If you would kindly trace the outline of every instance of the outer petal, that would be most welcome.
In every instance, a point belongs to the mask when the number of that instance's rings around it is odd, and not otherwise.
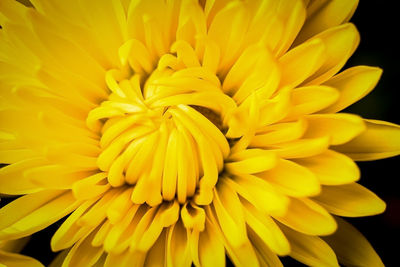
[[[323,240],[316,236],[311,236],[300,233],[282,225],[280,225],[282,229],[289,241],[291,246],[291,251],[290,256],[303,263],[310,266],[328,267],[339,266],[334,252]]]
[[[15,267],[27,267],[25,266],[34,267],[45,267],[40,262],[30,257],[18,254],[1,251],[0,252],[0,266],[3,266],[8,267],[6,266]]]
[[[321,154],[311,157],[296,159],[294,161],[302,166],[306,167],[314,173],[318,179],[321,184],[326,185],[336,185],[345,184],[357,181],[360,177],[360,171],[358,167],[353,160],[346,156],[340,153],[331,150],[327,150],[327,151]]]
[[[56,191],[45,191],[31,195],[27,195],[19,198],[1,209],[0,212],[2,225],[0,233],[0,239],[13,239],[29,235],[44,228],[63,217],[75,209],[77,205],[76,201],[70,192]]]
[[[343,145],[331,147],[337,151],[346,154],[354,160],[359,161],[364,161],[380,159],[396,156],[400,154],[400,126],[395,124],[376,120],[365,120],[367,128],[367,130],[351,141]]]
[[[336,220],[338,224],[338,229],[333,235],[329,236],[323,238],[334,250],[340,262],[346,266],[366,266],[383,267],[384,265],[379,257],[370,244],[362,234],[355,228],[344,220],[337,217]]]
[[[330,28],[341,24],[349,19],[355,11],[359,0],[334,0],[332,1],[313,1],[307,8],[307,18],[305,23],[295,41],[296,44],[300,43],[318,33]]]
[[[352,217],[357,217],[375,215],[383,212],[386,206],[385,203],[372,192],[364,187],[356,183],[349,184],[336,186],[323,186],[321,194],[313,198],[314,200],[325,208],[331,213],[341,216]]]
[[[337,89],[340,93],[338,100],[330,106],[321,111],[323,113],[334,113],[342,110],[347,107],[356,102],[365,96],[375,87],[379,80],[382,74],[382,69],[376,67],[362,66],[357,66],[348,69],[336,75],[329,80],[324,83],[324,85],[331,86]]]

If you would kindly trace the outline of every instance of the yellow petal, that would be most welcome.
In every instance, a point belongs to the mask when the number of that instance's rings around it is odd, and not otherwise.
[[[252,229],[248,227],[247,229],[248,233],[248,236],[251,242],[257,257],[260,266],[266,266],[264,267],[270,266],[283,267],[283,266],[277,254],[272,251],[271,250],[267,245]]]
[[[312,199],[321,205],[329,212],[336,215],[348,217],[358,217],[374,215],[382,213],[386,209],[386,204],[372,192],[366,188],[356,183],[336,186],[323,186],[322,189],[321,194]]]
[[[293,230],[283,225],[279,225],[291,244],[291,252],[289,255],[299,261],[309,266],[334,267],[339,267],[339,265],[335,253],[330,246],[326,243],[320,238],[316,236],[312,236],[303,234]]]
[[[225,251],[223,242],[219,238],[215,232],[214,228],[208,220],[206,223],[206,227],[204,231],[200,233],[198,249],[199,249],[199,258],[201,266],[208,267],[225,267]]]
[[[307,168],[313,172],[316,176],[320,183],[326,185],[338,185],[350,183],[357,181],[360,177],[360,171],[358,167],[353,160],[346,156],[340,153],[338,153],[332,150],[328,150],[318,155],[304,158],[294,159],[295,162]]]
[[[290,111],[286,116],[285,120],[291,120],[303,117],[303,115],[315,113],[332,104],[339,98],[339,92],[335,89],[331,87],[325,86],[307,86],[305,87],[300,87],[293,90],[291,94],[291,102],[293,106]]]
[[[96,200],[97,199],[93,199],[85,202],[78,207],[63,223],[57,230],[52,237],[51,242],[51,249],[54,251],[58,251],[67,248],[71,246],[81,238],[87,235],[94,227],[82,227],[76,223],[81,216],[91,207]]]
[[[361,117],[351,114],[340,113],[338,114],[315,114],[306,116],[308,123],[308,127],[306,132],[303,138],[314,138],[324,136],[330,136],[331,140],[330,141],[331,145],[338,145],[346,143],[362,133],[366,128],[365,124]]]
[[[325,46],[325,52],[326,58],[324,64],[310,77],[305,81],[305,84],[313,85],[320,84],[324,82],[330,78],[340,70],[344,65],[348,59],[353,53],[358,45],[360,40],[359,34],[356,28],[353,24],[347,23],[329,29],[319,34],[313,38],[322,40]]]
[[[279,59],[279,63],[282,71],[281,78],[280,87],[288,86],[289,88],[293,88],[300,84],[310,76],[321,67],[324,62],[325,57],[324,52],[325,49],[324,44],[321,40],[317,39],[307,42],[291,50]]]
[[[165,253],[166,247],[165,249],[166,241],[166,230],[164,230],[150,250],[148,251],[146,256],[146,260],[144,264],[145,267],[153,267],[164,266],[165,264]]]
[[[17,199],[1,209],[1,213],[7,212],[7,216],[2,215],[2,220],[3,228],[0,232],[0,237],[3,239],[15,239],[32,234],[48,226],[66,215],[76,208],[77,203],[72,194],[73,193],[62,191],[51,191],[47,190],[33,195],[27,195]],[[18,214],[14,214],[17,210]]]
[[[285,215],[280,217],[274,216],[275,219],[293,229],[299,232],[310,235],[327,235],[331,234],[335,231],[337,226],[335,221],[333,217],[322,207],[311,200],[305,198],[301,199],[291,198],[289,206],[287,211]]]
[[[268,170],[272,168],[276,165],[276,155],[267,150],[257,149],[248,149],[239,152],[233,153],[229,158],[227,162],[224,167],[227,172],[233,174],[249,174],[256,173]]]
[[[233,189],[242,197],[248,201],[253,205],[263,212],[267,214],[279,215],[283,215],[287,210],[289,199],[283,194],[279,192],[270,184],[261,178],[256,176],[248,175],[245,176],[243,175],[232,178],[225,177],[220,179],[221,184],[224,183]]]
[[[307,126],[307,121],[304,119],[299,119],[298,121],[292,122],[279,123],[263,127],[257,130],[257,133],[251,141],[250,146],[253,147],[264,147],[275,144],[292,141],[301,138],[305,131]]]
[[[189,245],[187,237],[187,231],[182,224],[180,220],[177,223],[169,228],[167,232],[166,251],[166,262],[164,266],[171,267],[178,266],[187,267],[191,266],[191,262]]]
[[[349,0],[345,1],[339,0],[335,0],[331,1],[315,1],[310,5],[315,5],[312,7],[307,7],[307,19],[300,32],[296,39],[295,43],[300,43],[318,33],[330,28],[341,24],[349,19],[355,11],[359,0]],[[319,3],[323,3],[318,8],[316,7]]]
[[[287,160],[280,159],[276,167],[268,171],[256,175],[262,178],[269,183],[282,192],[287,195],[295,197],[302,197],[314,195],[318,194],[320,191],[320,187],[319,182],[314,173],[303,167],[291,161]]]
[[[65,259],[62,266],[64,267],[83,266],[91,266],[95,264],[99,259],[102,255],[104,251],[102,247],[95,247],[91,245],[91,243],[97,231],[93,230],[89,235],[84,237],[77,243],[72,247]]]
[[[218,222],[215,215],[210,206],[207,206],[206,209],[207,217],[211,223],[206,227],[212,227],[217,238],[223,241],[223,243],[228,255],[235,266],[245,267],[248,266],[253,266],[258,267],[259,263],[253,246],[248,239],[246,235],[242,243],[238,246],[233,246],[228,239],[229,237],[224,234],[222,227]]]
[[[286,238],[279,228],[270,216],[266,215],[261,212],[255,207],[248,202],[244,200],[242,200],[245,219],[247,224],[262,241],[264,243],[275,253],[279,255],[287,255],[290,251],[290,247],[288,242]]]
[[[294,159],[299,158],[310,157],[322,153],[328,149],[330,140],[329,135],[324,137],[312,138],[308,138],[300,139],[285,143],[278,144],[271,146],[265,147],[276,153],[280,158],[288,159]]]
[[[27,266],[32,267],[42,267],[45,265],[43,265],[38,261],[33,258],[26,256],[18,254],[8,252],[0,251],[0,266],[9,267],[7,266],[18,267],[23,267]]]
[[[0,169],[0,182],[1,186],[0,193],[13,195],[33,193],[38,191],[40,188],[39,186],[29,180],[29,177],[24,176],[24,172],[29,169],[34,167],[41,166],[47,162],[42,158],[33,158],[25,160],[9,165],[5,166]],[[13,176],[13,179],[8,178]]]
[[[339,99],[334,103],[320,112],[324,113],[334,113],[342,110],[347,107],[356,102],[365,96],[375,87],[379,80],[382,74],[382,69],[376,67],[362,66],[358,66],[347,69],[336,75],[323,84],[329,86],[336,88],[340,93]]]
[[[214,189],[214,193],[213,206],[215,209],[215,213],[218,221],[221,226],[222,231],[226,237],[230,245],[234,247],[239,247],[245,242],[246,236],[246,232],[243,212],[239,198],[236,192],[231,188],[225,184],[221,184],[217,189]]]
[[[339,146],[331,147],[335,150],[345,154],[354,160],[359,161],[364,161],[373,160],[396,156],[400,154],[400,126],[395,124],[376,120],[365,120],[367,128],[363,133],[347,143]]]
[[[339,260],[339,262],[346,266],[370,266],[383,267],[384,265],[379,257],[373,248],[363,235],[354,227],[341,218],[335,217],[338,225],[338,230],[332,235],[323,238],[334,250]]]

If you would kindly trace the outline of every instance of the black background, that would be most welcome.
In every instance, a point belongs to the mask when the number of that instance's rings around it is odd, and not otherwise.
[[[399,57],[397,36],[399,23],[398,22],[399,17],[395,1],[374,1],[362,0],[351,21],[356,25],[361,35],[361,44],[346,66],[364,65],[379,66],[384,70],[381,80],[373,92],[363,99],[345,111],[358,114],[366,118],[385,120],[400,124],[399,112],[400,108],[396,92],[400,89],[398,84],[399,74],[398,69]],[[359,163],[362,174],[360,183],[373,191],[387,203],[387,211],[381,215],[365,218],[349,219],[367,238],[381,257],[386,266],[398,266],[399,239],[400,221],[400,196],[398,186],[399,173],[397,169],[400,165],[400,156],[394,158],[370,162]],[[45,264],[49,263],[54,254],[50,252],[49,243],[50,237],[62,222],[58,222],[45,231],[33,235],[31,243],[23,250],[24,254],[30,255],[40,260]],[[304,266],[294,261],[284,257],[282,261],[285,266]],[[2,207],[8,201],[3,199],[1,205]]]

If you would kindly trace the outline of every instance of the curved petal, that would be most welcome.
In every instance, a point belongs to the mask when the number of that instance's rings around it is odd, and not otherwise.
[[[329,212],[336,215],[348,217],[358,217],[374,215],[381,213],[385,210],[386,204],[372,192],[364,187],[356,183],[336,186],[323,186],[320,195],[312,198]]]
[[[18,254],[8,252],[0,251],[0,266],[25,267],[25,266],[34,267],[43,267],[45,266],[38,261],[33,258],[26,256]]]
[[[359,161],[364,161],[380,159],[396,156],[400,154],[400,126],[395,124],[376,120],[365,120],[367,130],[349,142],[339,146],[333,146],[332,148],[337,151],[345,154],[354,160]]]
[[[346,266],[370,266],[383,267],[384,265],[379,257],[371,245],[361,233],[355,228],[344,220],[336,217],[338,228],[336,232],[332,235],[324,237],[323,238],[334,250],[340,262]]]
[[[328,244],[324,242],[320,237],[307,235],[300,233],[282,225],[280,225],[282,230],[288,239],[290,243],[291,247],[291,252],[289,255],[299,261],[309,266],[334,267],[338,267],[339,265],[335,253]]]
[[[337,226],[335,221],[331,215],[322,207],[313,201],[305,198],[301,199],[291,198],[291,199],[287,213],[283,216],[278,217],[274,216],[275,219],[293,229],[299,232],[309,235],[327,235],[331,234],[335,231]]]
[[[304,138],[314,138],[324,136],[329,136],[331,137],[330,141],[331,145],[338,145],[343,144],[348,142],[363,132],[366,128],[365,124],[361,117],[351,114],[337,113],[339,114],[315,114],[306,116],[308,123],[308,127],[303,137]]]
[[[295,159],[293,161],[307,168],[313,172],[316,176],[321,184],[326,185],[337,185],[351,183],[359,180],[360,176],[360,171],[358,167],[352,159],[340,153],[336,152],[332,150],[325,151],[325,152],[315,156],[303,158]]]
[[[321,113],[334,113],[342,110],[361,99],[365,96],[375,87],[379,80],[382,74],[382,69],[376,67],[362,66],[357,66],[345,70],[342,72],[336,75],[323,84],[329,86],[336,88],[340,93],[339,99],[334,103],[328,107],[321,111]]]

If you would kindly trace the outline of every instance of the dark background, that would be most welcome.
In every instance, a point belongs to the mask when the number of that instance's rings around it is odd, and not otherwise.
[[[400,89],[397,81],[399,77],[398,68],[399,57],[397,36],[399,23],[396,1],[374,1],[362,0],[357,10],[351,21],[356,25],[361,35],[361,44],[345,68],[357,65],[365,65],[378,66],[384,69],[383,75],[375,90],[363,99],[346,110],[346,112],[356,113],[366,118],[385,120],[400,124],[400,108],[396,92]],[[359,163],[362,174],[360,183],[373,191],[387,203],[387,211],[381,215],[348,220],[360,230],[367,238],[381,257],[386,267],[398,266],[399,241],[400,219],[400,196],[398,187],[400,176],[396,168],[400,165],[400,156],[389,159]],[[23,250],[24,254],[33,256],[47,265],[54,255],[49,249],[49,240],[61,222],[57,222],[46,230],[33,235],[30,244]],[[287,257],[282,259],[285,266],[304,266]],[[1,206],[8,202],[6,198],[1,200]]]

